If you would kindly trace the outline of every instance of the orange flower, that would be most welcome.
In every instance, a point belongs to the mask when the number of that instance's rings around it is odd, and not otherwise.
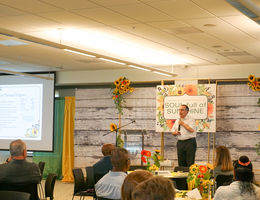
[[[173,120],[169,119],[165,121],[167,122],[166,123],[169,129],[172,129],[173,126],[176,120],[176,119]]]
[[[214,108],[212,103],[208,103],[208,116],[210,116],[213,112],[213,110]]]
[[[197,87],[194,85],[187,85],[184,89],[186,94],[192,96],[198,95],[197,94]]]
[[[147,162],[144,156],[141,157],[142,162],[146,163]]]
[[[200,167],[199,165],[199,169],[202,174],[206,173],[207,171],[207,167],[205,165],[201,165]]]

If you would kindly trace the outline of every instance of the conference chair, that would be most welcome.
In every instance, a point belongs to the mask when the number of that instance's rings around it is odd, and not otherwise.
[[[0,191],[0,199],[3,200],[28,200],[30,199],[30,195],[29,193],[14,191]]]
[[[53,194],[55,184],[57,176],[56,174],[50,173],[49,173],[46,179],[45,184],[45,198],[49,197],[51,199],[49,200],[53,200],[54,199]]]
[[[80,198],[80,200],[82,199],[84,200],[84,197],[87,196],[92,196],[94,200],[94,191],[88,191],[87,188],[86,184],[84,180],[84,177],[83,172],[81,168],[75,168],[71,171],[73,171],[74,181],[74,190],[72,200],[73,200],[75,196],[79,196]]]
[[[233,175],[218,175],[216,178],[216,184],[217,188],[220,186],[226,185],[230,185],[232,183],[233,179]]]
[[[13,191],[29,193],[30,195],[30,200],[39,200],[37,187],[38,183],[10,183],[2,182],[4,183],[0,183],[0,190],[3,191]]]
[[[43,174],[45,166],[45,162],[41,161],[38,163],[38,166],[40,170],[41,175],[41,179],[42,181],[43,175]],[[41,188],[39,189],[40,193],[40,196],[43,196],[44,194],[43,188],[40,180],[39,187]]]

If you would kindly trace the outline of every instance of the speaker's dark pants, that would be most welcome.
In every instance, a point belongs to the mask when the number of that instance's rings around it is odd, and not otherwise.
[[[188,166],[188,167],[193,164],[194,164],[195,159],[196,147],[197,149],[196,139],[194,138],[190,138],[192,139],[182,140],[178,140],[177,145],[178,164],[180,166]]]

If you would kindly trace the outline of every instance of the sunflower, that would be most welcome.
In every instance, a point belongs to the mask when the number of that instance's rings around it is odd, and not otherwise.
[[[155,150],[156,153],[160,153],[160,150],[158,149]]]
[[[178,87],[180,88],[177,88],[174,92],[175,95],[180,96],[184,95],[185,93],[184,88],[182,87]]]
[[[124,79],[124,77],[121,77],[117,80],[121,83]]]
[[[120,84],[119,80],[115,80],[114,83],[114,84],[116,87],[120,85]]]
[[[252,82],[255,80],[255,76],[253,75],[249,75],[248,78],[249,81]]]
[[[134,90],[134,88],[131,88],[128,90],[132,93]]]
[[[117,125],[113,123],[111,123],[110,126],[110,131],[112,132],[116,131],[117,127]]]

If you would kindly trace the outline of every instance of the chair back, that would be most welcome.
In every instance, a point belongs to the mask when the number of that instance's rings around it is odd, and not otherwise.
[[[140,165],[131,165],[129,169],[129,171],[135,171],[133,170],[139,169],[146,170],[147,166],[143,165],[144,166]]]
[[[42,179],[45,165],[45,162],[40,161],[38,164],[39,170],[40,168],[41,175],[41,179]]]
[[[53,194],[55,184],[57,176],[56,174],[50,173],[49,173],[45,182],[45,198],[49,197],[50,199],[50,200],[54,199]]]
[[[29,193],[14,191],[0,191],[0,199],[3,200],[17,200],[15,199],[24,200],[28,200],[30,199],[30,195]]]
[[[29,193],[30,195],[30,200],[39,200],[37,186],[39,184],[35,183],[0,183],[0,190],[3,191],[3,190],[8,191],[15,191]]]
[[[174,172],[182,171],[183,172],[189,172],[189,167],[181,166],[177,166],[174,168]]]
[[[74,181],[74,195],[82,191],[86,190],[85,182],[84,179],[84,175],[81,168],[75,168],[71,171],[73,171]]]
[[[95,182],[94,175],[94,171],[92,166],[90,167],[91,166],[85,168],[86,170],[86,177],[87,175],[86,181],[86,185],[87,189],[91,189],[94,188]]]
[[[217,188],[220,186],[227,185],[231,184],[233,180],[233,175],[218,175],[216,178]]]

